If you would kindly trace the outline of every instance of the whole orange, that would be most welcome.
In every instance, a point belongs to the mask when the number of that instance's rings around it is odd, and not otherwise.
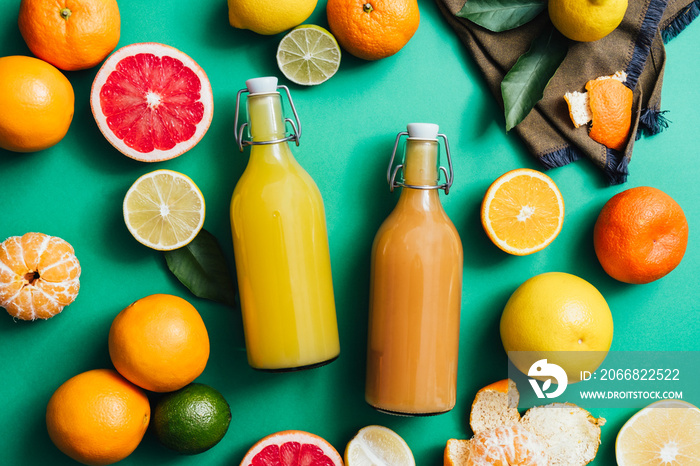
[[[142,388],[156,392],[168,392],[180,389],[191,382],[202,373],[207,363],[210,351],[208,334],[204,323],[198,311],[188,302],[180,297],[164,294],[154,294],[138,300],[119,313],[114,320],[110,329],[108,342],[110,357],[117,371],[129,380]]]
[[[97,369],[81,373],[64,382],[54,393],[49,401],[46,412],[46,422],[49,435],[54,444],[64,453],[78,462],[89,465],[105,465],[114,463],[127,457],[136,449],[146,432],[150,418],[150,407],[148,398],[143,391],[112,370],[104,369]]]
[[[341,46],[353,55],[366,60],[375,60],[387,57],[396,53],[407,44],[419,26],[420,17],[417,0],[327,0],[327,17],[331,31]]]
[[[594,245],[597,256],[603,268],[612,277],[625,283],[640,284],[652,282],[666,275],[679,265],[685,252],[688,239],[688,224],[682,208],[668,195],[661,190],[651,187],[635,187],[617,194],[610,199],[601,210],[594,228]]]
[[[120,37],[120,15],[116,0],[21,0],[18,21],[20,32],[32,53],[44,60],[63,70],[78,70],[90,68],[101,62],[116,46]]]
[[[37,58],[22,56],[8,56],[0,58],[0,148],[17,152],[30,152],[42,150],[55,145],[66,135],[74,115],[74,91],[68,79],[55,67]]]

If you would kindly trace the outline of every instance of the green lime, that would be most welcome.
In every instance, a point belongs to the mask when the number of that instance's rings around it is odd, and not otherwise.
[[[316,85],[324,82],[334,75],[339,68],[341,56],[341,50],[334,36],[324,28],[314,25],[302,25],[295,28],[283,37],[279,44],[276,57],[279,69],[292,82],[302,85]]]
[[[229,405],[223,396],[216,390],[210,386],[198,383],[192,383],[179,390],[166,394],[157,402],[152,419],[155,435],[162,444],[171,449],[183,454],[195,454],[203,452],[213,447],[223,438],[227,431],[231,420],[231,413]]]

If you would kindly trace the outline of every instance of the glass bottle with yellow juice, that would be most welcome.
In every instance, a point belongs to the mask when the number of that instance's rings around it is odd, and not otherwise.
[[[450,152],[446,137],[438,133],[438,125],[415,123],[408,125],[408,131],[398,134],[387,177],[392,190],[397,186],[402,189],[397,205],[378,230],[372,247],[367,368],[365,398],[370,405],[383,412],[405,415],[431,415],[447,412],[455,406],[456,396],[463,259],[462,245],[458,232],[444,210],[439,197],[439,189],[449,192],[453,178]],[[449,168],[438,167],[438,137],[444,138]],[[404,162],[394,167],[393,161],[402,136],[407,136]],[[446,181],[440,185],[440,172],[445,174]]]
[[[299,141],[301,125],[288,90],[285,86],[277,86],[277,78],[256,78],[246,81],[247,88],[239,91],[236,114],[242,94],[247,93],[247,112],[250,120],[239,128],[236,121],[236,138],[242,151],[244,144],[251,147],[249,161],[233,192],[230,208],[231,225],[248,361],[253,368],[272,371],[286,371],[320,366],[333,361],[340,351],[324,205],[319,189],[311,177],[294,158],[288,141]],[[279,89],[285,89],[297,123],[284,117]],[[287,122],[291,124],[294,134],[286,135]],[[250,140],[243,140],[246,125],[250,134]]]

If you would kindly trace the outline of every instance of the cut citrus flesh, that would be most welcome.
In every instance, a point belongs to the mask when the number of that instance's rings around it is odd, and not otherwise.
[[[184,246],[191,242],[203,226],[205,215],[205,203],[202,193],[193,181],[185,175],[171,170],[157,170],[139,177],[126,193],[123,205],[124,220],[131,234],[141,243],[156,250],[173,250]]]
[[[348,444],[345,451],[345,460],[346,466],[415,466],[415,461],[412,452],[404,439],[391,429],[376,425],[371,425],[360,429],[356,435]]]
[[[553,241],[561,230],[564,217],[564,203],[561,193],[552,179],[538,171],[530,169],[516,169],[501,176],[489,187],[482,203],[481,214],[482,224],[489,238],[503,251],[516,255],[527,255],[543,249]]]
[[[651,404],[633,415],[623,426],[618,434],[615,445],[617,464],[621,466],[634,465],[686,465],[697,464],[700,455],[700,409],[689,403],[679,400],[663,400]]]
[[[341,56],[341,50],[334,36],[324,28],[314,25],[304,25],[296,27],[281,39],[277,52],[277,61],[279,68],[290,81],[302,85],[316,85],[324,82],[334,75],[339,68]]]
[[[205,73],[193,59],[177,49],[159,43],[139,43],[123,47],[110,56],[101,67],[94,80],[91,92],[91,108],[99,129],[112,145],[126,155],[137,160],[150,162],[170,159],[182,154],[196,145],[209,128],[213,113],[213,98],[210,83]]]
[[[275,433],[267,436],[258,441],[246,454],[239,466],[295,466],[299,465],[312,466],[343,466],[342,459],[336,449],[324,439],[314,434],[297,430],[290,430]]]

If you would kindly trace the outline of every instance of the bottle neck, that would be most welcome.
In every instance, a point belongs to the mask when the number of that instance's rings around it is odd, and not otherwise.
[[[403,170],[404,184],[415,186],[437,186],[439,179],[439,174],[437,165],[438,159],[438,141],[428,140],[407,139],[406,152]],[[438,209],[442,210],[438,189],[432,189],[403,187],[399,200],[399,204],[414,210],[429,211]]]
[[[286,137],[286,128],[279,93],[250,94],[247,103],[251,138],[253,142],[263,142],[279,140]],[[287,140],[278,143],[251,145],[251,160],[261,155],[270,162],[286,162],[293,158]]]

